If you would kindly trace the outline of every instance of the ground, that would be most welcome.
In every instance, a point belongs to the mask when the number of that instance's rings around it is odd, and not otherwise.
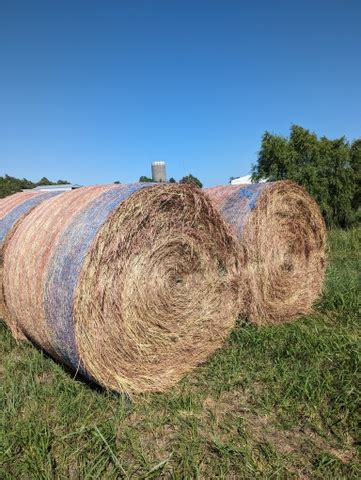
[[[0,478],[4,479],[183,478],[230,478],[240,479],[269,478],[325,478],[340,479],[360,478],[361,474],[357,448],[357,409],[360,405],[357,387],[360,347],[359,325],[360,317],[360,246],[361,228],[348,231],[330,231],[330,264],[328,268],[325,294],[317,306],[314,314],[286,325],[260,328],[239,322],[225,347],[168,393],[140,396],[128,401],[75,380],[69,372],[29,344],[16,342],[2,322],[0,330]]]

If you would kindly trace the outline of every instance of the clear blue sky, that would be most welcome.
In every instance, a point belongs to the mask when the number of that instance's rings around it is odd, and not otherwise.
[[[361,0],[251,0],[198,0],[36,1],[0,0],[0,173],[37,180],[42,176],[55,180],[61,178],[83,184],[138,180],[140,175],[150,175],[150,161],[166,160],[169,174],[177,179],[190,172],[197,176],[207,185],[226,183],[230,176],[247,174],[256,160],[262,134],[266,130],[287,135],[291,123],[297,123],[322,135],[333,137],[344,135],[350,140],[361,136]]]

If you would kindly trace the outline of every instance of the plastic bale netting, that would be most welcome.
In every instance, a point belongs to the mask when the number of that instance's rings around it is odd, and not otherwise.
[[[316,202],[303,188],[291,181],[279,181],[244,185],[220,186],[206,189],[206,193],[231,227],[234,235],[245,249],[244,267],[247,272],[247,287],[239,290],[242,295],[246,295],[244,299],[245,313],[251,322],[262,325],[289,321],[300,315],[310,313],[313,305],[322,293],[326,263],[326,228],[319,208]]]
[[[7,235],[13,226],[22,216],[27,214],[30,210],[40,203],[47,199],[59,194],[59,192],[19,192],[4,198],[0,202],[0,247],[3,243]]]
[[[2,284],[3,280],[3,259],[4,245],[7,239],[11,234],[12,230],[16,224],[34,208],[42,202],[60,193],[58,192],[40,192],[31,191],[27,192],[19,192],[1,199],[0,204],[0,318],[5,320],[6,317],[9,317],[4,300]],[[18,338],[23,338],[23,336],[11,322],[11,318],[7,318],[7,322],[12,331],[13,335]]]
[[[18,329],[29,339],[57,359],[88,378],[114,391],[134,393],[166,390],[220,347],[234,325],[238,311],[239,266],[236,243],[229,228],[203,192],[187,185],[172,185],[133,184],[129,185],[106,185],[81,188],[44,202],[33,210],[18,226],[7,243],[4,258],[4,290],[6,305]]]

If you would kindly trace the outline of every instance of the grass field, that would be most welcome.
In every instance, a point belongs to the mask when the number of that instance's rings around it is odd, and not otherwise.
[[[326,291],[314,314],[287,325],[261,328],[240,323],[224,348],[167,394],[153,394],[135,398],[132,403],[74,380],[68,372],[29,344],[16,344],[2,322],[0,328],[0,479],[180,478],[250,478],[361,478],[357,449],[357,409],[360,405],[357,387],[360,365],[360,250],[361,228],[349,231],[333,231],[330,235],[330,264],[328,269]]]

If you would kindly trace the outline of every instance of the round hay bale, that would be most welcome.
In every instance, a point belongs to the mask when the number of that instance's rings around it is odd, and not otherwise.
[[[233,326],[238,312],[238,271],[237,246],[230,231],[207,197],[198,189],[185,185],[163,185],[134,184],[85,187],[47,201],[35,208],[18,226],[7,243],[4,259],[4,288],[6,304],[19,329],[30,339],[54,357],[109,389],[130,392],[164,391],[220,347]]]
[[[246,307],[245,311],[250,321],[258,325],[278,323],[288,321],[300,315],[310,313],[313,305],[321,293],[323,286],[326,261],[326,228],[319,207],[312,197],[300,186],[290,181],[280,181],[245,185],[222,186],[206,189],[206,192],[231,227],[235,236],[245,249],[246,255],[245,269],[247,273],[248,288],[240,289],[242,295],[248,291],[245,299]]]
[[[15,225],[37,205],[46,200],[58,194],[58,192],[48,192],[44,193],[40,192],[31,191],[27,192],[20,192],[1,199],[0,206],[0,319],[6,320],[14,336],[19,339],[25,338],[12,322],[5,305],[2,284],[3,286],[3,257],[4,245],[7,239],[10,235]]]

